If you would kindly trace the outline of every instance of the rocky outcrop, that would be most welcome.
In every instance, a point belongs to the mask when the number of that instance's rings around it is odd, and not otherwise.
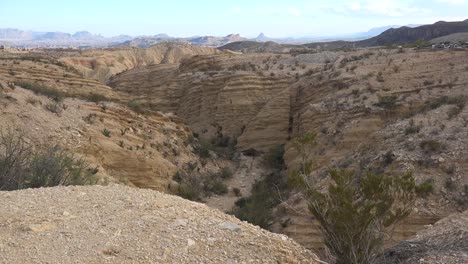
[[[65,263],[204,263],[320,263],[316,256],[286,236],[273,234],[203,205],[153,191],[112,185],[105,187],[100,186],[88,187],[61,187],[25,190],[10,192],[0,192],[0,263],[29,263],[33,262],[42,263],[60,262]]]
[[[86,77],[98,80],[103,83],[107,82],[110,77],[119,73],[132,69],[156,64],[177,63],[186,58],[196,55],[205,55],[221,53],[213,48],[192,46],[186,43],[159,43],[155,45],[147,48],[137,48],[125,47],[109,49],[84,50],[77,54],[72,53],[71,56],[62,56],[60,60],[69,65],[75,68]]]
[[[443,264],[458,263],[468,263],[468,211],[462,213],[451,215],[422,231],[418,233],[416,237],[409,240],[402,241],[396,245],[386,250],[385,254],[379,259],[379,263],[389,264],[392,263],[437,263]]]

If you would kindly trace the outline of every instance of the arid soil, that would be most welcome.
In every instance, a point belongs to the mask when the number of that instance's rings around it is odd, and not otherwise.
[[[113,185],[105,187],[100,186],[86,187],[59,187],[6,192],[0,192],[0,263],[319,263],[317,257],[286,236],[273,234],[203,205],[154,191]]]

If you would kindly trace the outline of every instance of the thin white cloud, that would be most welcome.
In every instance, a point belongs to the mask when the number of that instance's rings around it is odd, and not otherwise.
[[[331,10],[340,13],[354,13],[370,15],[376,15],[392,17],[400,17],[409,15],[414,14],[427,14],[431,12],[430,10],[422,8],[416,7],[410,5],[411,1],[389,0],[381,0],[377,1],[373,0],[360,0],[362,1],[347,2],[344,6],[338,7],[332,7]],[[441,0],[444,1],[464,1],[462,0]]]
[[[453,4],[454,5],[467,3],[467,1],[465,0],[438,0],[438,2],[450,4]]]
[[[287,12],[292,15],[296,16],[300,16],[302,13],[299,9],[295,8],[288,8]]]

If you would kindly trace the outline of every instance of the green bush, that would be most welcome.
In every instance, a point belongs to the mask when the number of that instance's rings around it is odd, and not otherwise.
[[[143,112],[143,107],[142,103],[138,102],[140,101],[134,100],[132,100],[128,102],[127,105],[130,108],[134,111],[137,112]]]
[[[182,197],[183,198],[194,201],[200,201],[203,192],[203,188],[201,180],[201,178],[196,176],[190,175],[183,175],[185,176],[181,178],[179,186],[177,190],[176,194]]]
[[[393,95],[389,96],[379,96],[378,101],[375,105],[386,109],[391,109],[395,107],[396,105],[397,100],[397,96]]]
[[[97,105],[100,102],[106,101],[110,101],[107,97],[101,94],[95,93],[94,92],[84,97],[85,100],[96,103]]]
[[[427,180],[417,186],[415,190],[418,196],[422,197],[426,197],[430,195],[433,191],[433,181],[431,180]]]
[[[197,143],[199,144],[194,145],[194,153],[201,157],[202,158],[209,158],[211,157],[210,152],[212,149],[213,148],[211,144],[203,140],[201,140]]]
[[[375,263],[375,259],[383,250],[383,246],[386,229],[409,215],[415,198],[415,180],[410,172],[400,176],[394,176],[380,175],[369,172],[359,175],[351,171],[331,169],[329,174],[332,181],[324,193],[315,184],[309,183],[308,178],[313,164],[308,159],[303,158],[299,169],[292,171],[289,178],[291,186],[301,189],[306,198],[310,211],[321,226],[325,244],[336,259],[336,264],[366,264]],[[298,150],[302,157],[308,156],[303,152],[316,145],[315,136],[307,135],[294,140],[302,145]]]
[[[266,165],[272,168],[281,170],[284,166],[284,158],[283,160],[284,152],[284,145],[277,145],[269,150],[265,155],[264,157],[264,161]]]
[[[109,137],[111,137],[111,131],[106,128],[104,128],[101,132],[104,136]]]
[[[82,159],[76,157],[71,153],[56,146],[45,147],[44,150],[33,151],[31,146],[27,142],[22,133],[16,133],[12,131],[0,132],[0,190],[13,190],[27,188],[49,187],[61,185],[82,185],[95,184],[96,180],[94,176],[97,172],[97,168],[93,169]]]
[[[268,230],[273,219],[272,209],[284,199],[286,199],[288,195],[287,184],[287,180],[279,173],[272,173],[263,179],[255,183],[252,188],[250,197],[242,198],[236,201],[236,207],[233,208],[232,213],[234,215],[239,219],[261,227]]]
[[[205,177],[204,176],[203,185],[203,189],[206,195],[209,195],[213,193],[219,195],[225,194],[228,193],[228,189],[226,185],[223,183],[221,178],[216,174],[211,174]]]
[[[25,180],[24,187],[29,188],[49,187],[63,185],[61,186],[74,185],[85,185],[94,184],[95,180],[93,177],[93,171],[83,159],[76,158],[73,154],[63,150],[56,146],[34,154],[30,164],[30,171],[28,176]]]

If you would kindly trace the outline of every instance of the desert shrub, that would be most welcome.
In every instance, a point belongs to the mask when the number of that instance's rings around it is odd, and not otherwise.
[[[97,114],[93,113],[90,114],[84,117],[83,118],[84,121],[89,124],[94,124],[94,123],[97,118]]]
[[[59,90],[54,88],[50,87],[37,83],[22,81],[16,81],[15,84],[25,89],[30,90],[36,94],[38,94],[46,96],[58,102],[61,102],[65,96],[65,94]]]
[[[233,173],[229,167],[224,167],[220,170],[219,174],[222,179],[228,179],[232,178],[233,174]]]
[[[77,158],[72,154],[64,150],[57,146],[47,146],[42,150],[33,151],[32,147],[27,143],[22,133],[11,131],[0,132],[0,190],[13,190],[25,188],[30,188],[49,187],[61,185],[85,185],[97,183],[93,175],[97,173],[97,169],[90,169],[88,164],[82,159]]]
[[[406,127],[404,131],[405,135],[413,134],[418,133],[419,133],[419,132],[421,128],[420,126],[411,125],[407,127]]]
[[[111,137],[111,131],[106,128],[104,128],[101,132],[104,136],[109,137]]]
[[[311,161],[303,158],[300,168],[292,172],[289,177],[291,186],[301,189],[307,200],[309,209],[321,226],[324,241],[338,264],[351,263],[359,264],[366,263],[374,263],[377,256],[382,252],[385,233],[385,229],[408,216],[411,211],[411,206],[414,201],[415,180],[411,173],[407,173],[400,176],[394,176],[380,175],[369,172],[359,175],[351,171],[333,169],[329,171],[332,182],[324,193],[314,185],[309,183],[307,177],[310,173],[312,165]],[[302,152],[316,145],[314,134],[309,134],[294,141],[303,145],[298,150],[301,156],[306,157],[307,153]]]
[[[257,150],[253,148],[248,148],[250,149],[247,149],[241,152],[246,156],[253,157],[259,156],[257,155],[260,155],[260,152]]]
[[[387,109],[391,109],[395,107],[398,98],[394,95],[389,95],[391,96],[379,96],[378,98],[378,102],[374,105]]]
[[[45,105],[45,108],[49,111],[56,114],[60,114],[63,110],[62,104],[61,104],[57,102],[50,102]]]
[[[431,80],[425,80],[423,83],[424,86],[427,86],[434,85],[435,82]]]
[[[176,194],[182,197],[183,198],[194,201],[200,201],[203,192],[203,188],[201,180],[201,178],[197,176],[191,175],[187,175],[181,176],[179,173],[180,181],[180,182],[176,192]]]
[[[444,147],[444,145],[438,141],[436,140],[428,139],[430,140],[425,140],[421,141],[419,145],[422,150],[427,153],[440,152]]]
[[[28,97],[26,100],[26,103],[36,106],[37,104],[41,104],[41,101],[37,99],[32,97]]]
[[[468,99],[468,98],[464,96],[452,97],[447,96],[443,96],[438,98],[426,101],[425,106],[426,110],[436,109],[442,106],[443,105],[455,105],[463,109],[465,103]]]
[[[233,188],[233,192],[236,197],[241,197],[242,195],[241,190],[238,188]]]
[[[284,161],[283,156],[285,151],[284,150],[284,145],[278,145],[276,146],[271,148],[264,156],[264,163],[268,166],[272,168],[278,169],[282,169],[284,166]]]
[[[137,100],[132,100],[128,102],[127,105],[129,108],[138,113],[145,113],[145,108],[142,102],[140,102]]]
[[[84,97],[85,100],[96,103],[96,104],[105,101],[110,101],[107,97],[101,94],[95,93],[94,92]]]
[[[459,104],[455,106],[454,106],[448,110],[447,114],[449,119],[451,119],[459,115],[463,110],[465,105],[463,104]]]
[[[24,187],[29,188],[49,187],[63,185],[61,186],[74,185],[87,185],[96,183],[93,177],[92,169],[91,171],[88,165],[83,159],[77,158],[72,154],[56,146],[34,154],[30,164],[30,170],[28,176],[25,180]]]
[[[0,190],[13,190],[22,188],[23,181],[28,169],[31,152],[31,148],[26,141],[22,132],[17,132],[13,130],[7,130],[5,131],[0,131]]]
[[[452,191],[456,190],[457,185],[456,184],[456,183],[449,178],[448,177],[445,181],[445,188],[448,190]]]
[[[213,193],[219,195],[225,194],[228,193],[228,189],[226,185],[223,183],[222,178],[218,176],[220,175],[214,174],[210,174],[206,176],[205,176],[203,180],[203,189],[206,195],[209,195]]]
[[[379,82],[384,82],[383,73],[382,72],[378,72],[377,77],[376,75],[376,80]]]
[[[242,220],[261,227],[268,230],[273,219],[272,209],[287,197],[287,182],[285,177],[278,173],[273,173],[254,184],[251,191],[251,196],[239,199],[236,203],[236,207],[233,208],[232,213],[233,215]]]
[[[210,143],[204,140],[200,140],[197,145],[196,143],[193,148],[194,149],[194,153],[201,157],[202,158],[209,158],[211,157],[210,152],[212,149],[212,147]]]
[[[417,195],[420,197],[426,197],[433,192],[434,187],[433,186],[433,180],[431,179],[429,179],[420,184],[416,186],[415,190]]]

